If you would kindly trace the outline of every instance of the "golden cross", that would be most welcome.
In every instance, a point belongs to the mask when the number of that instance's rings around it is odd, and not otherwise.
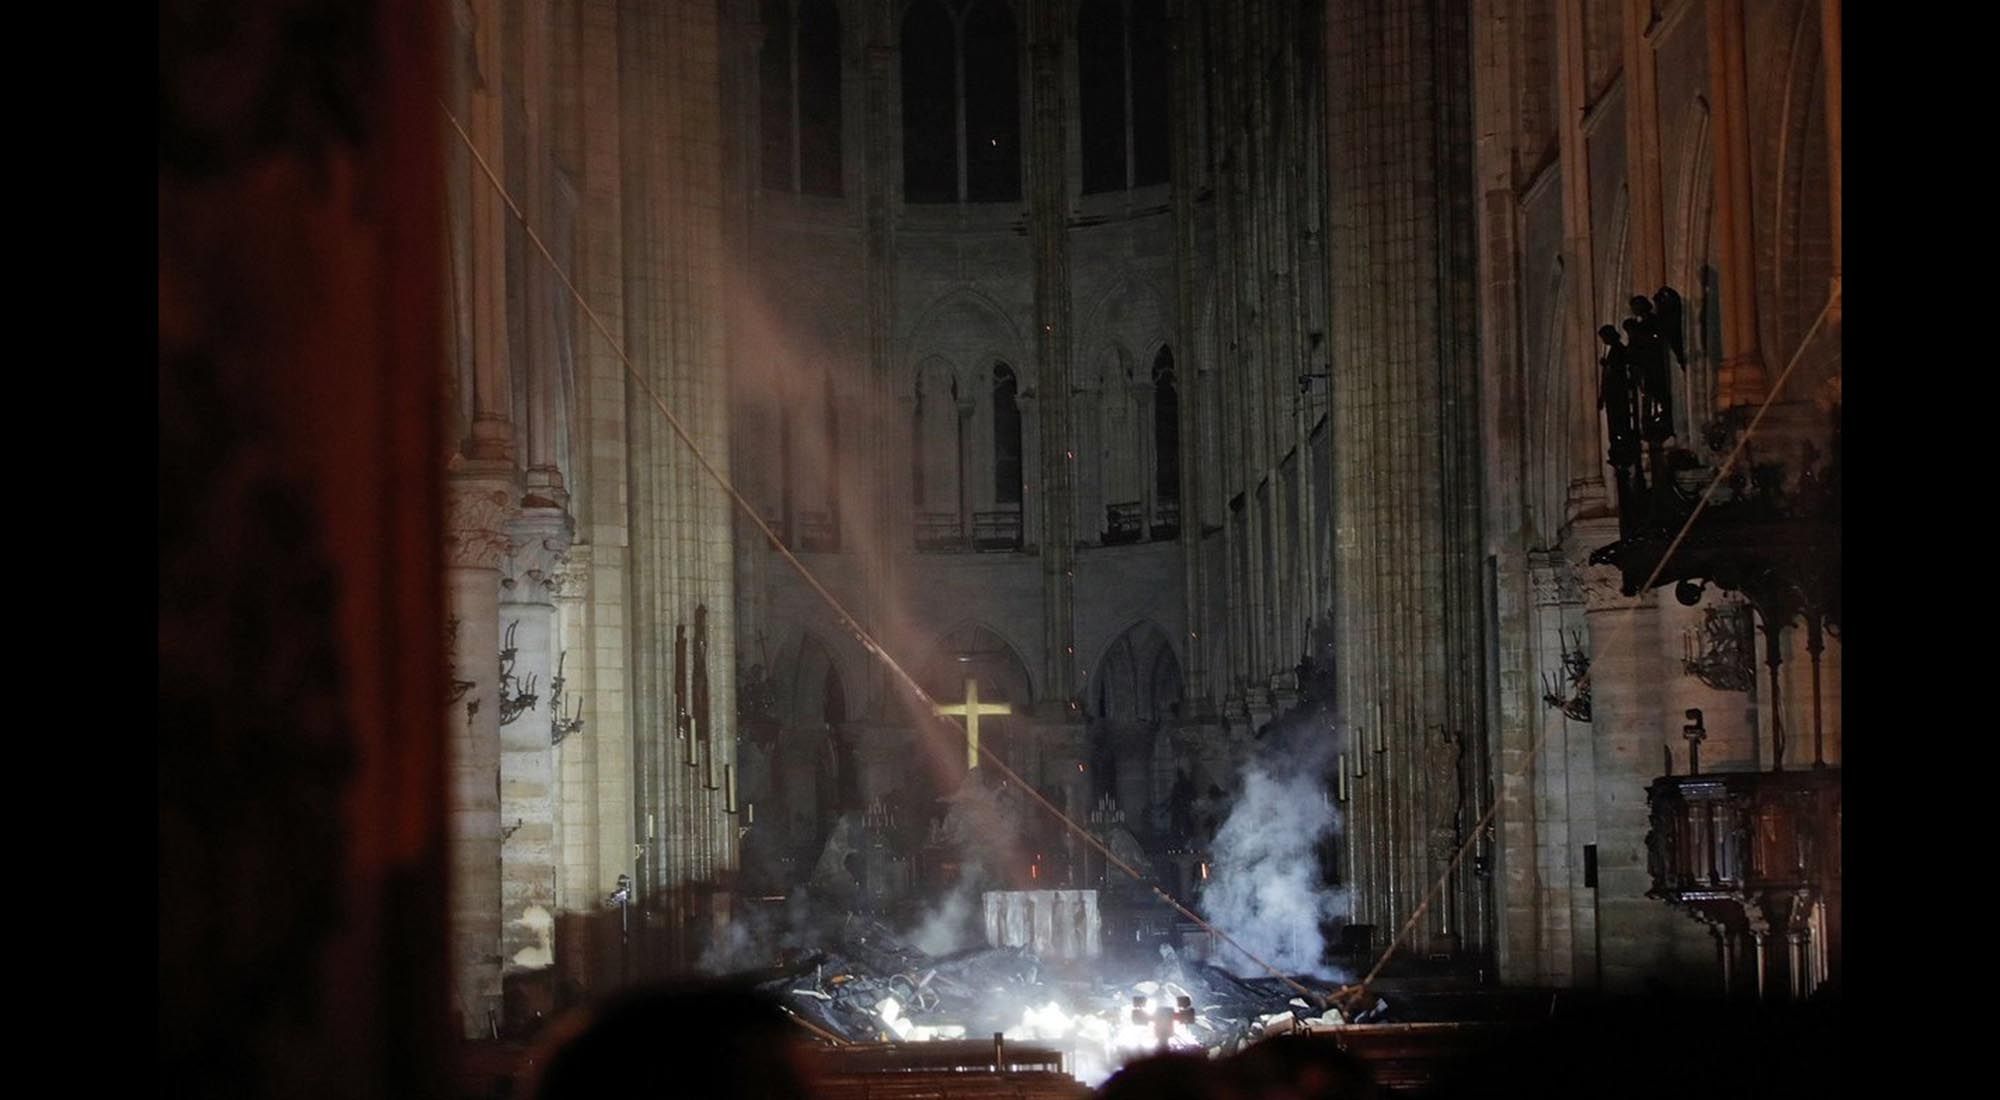
[[[968,677],[965,684],[966,700],[963,704],[936,705],[935,714],[946,716],[964,716],[966,725],[968,762],[968,769],[977,768],[979,761],[979,716],[984,715],[1007,715],[1013,713],[1009,704],[980,704],[976,679]]]

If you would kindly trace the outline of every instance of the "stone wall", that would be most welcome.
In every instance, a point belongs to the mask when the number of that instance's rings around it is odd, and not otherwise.
[[[1497,671],[1490,700],[1499,776],[1500,973],[1511,981],[1633,989],[1652,980],[1709,985],[1715,951],[1695,925],[1647,898],[1645,785],[1672,760],[1685,771],[1684,711],[1704,712],[1704,770],[1751,770],[1770,767],[1768,686],[1721,690],[1686,671],[1684,657],[1704,652],[1710,620],[1730,612],[1731,601],[1711,589],[1690,609],[1656,592],[1628,601],[1583,563],[1593,549],[1617,538],[1596,398],[1596,326],[1623,318],[1626,298],[1672,284],[1686,299],[1689,361],[1676,409],[1679,443],[1699,450],[1700,428],[1728,408],[1756,404],[1792,356],[1803,362],[1776,402],[1775,426],[1803,416],[1837,375],[1837,327],[1803,342],[1837,280],[1837,240],[1827,179],[1838,172],[1827,129],[1821,5],[1808,0],[1749,5],[1722,0],[1645,3],[1579,0],[1541,6],[1494,0],[1473,5],[1474,77],[1482,109],[1479,150],[1484,549],[1495,569]],[[1780,685],[1794,759],[1810,719],[1810,670],[1801,637],[1789,639]],[[1568,719],[1541,699],[1553,687],[1563,696],[1565,651],[1590,660],[1591,721]],[[1827,761],[1838,760],[1838,652],[1829,640],[1822,669]],[[1788,458],[1793,441],[1776,431],[1769,444]],[[1586,850],[1595,851],[1596,885],[1585,883]],[[1557,111],[1512,109],[1553,100]]]

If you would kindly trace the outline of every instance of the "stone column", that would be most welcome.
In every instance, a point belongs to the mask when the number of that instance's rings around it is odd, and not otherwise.
[[[477,161],[467,160],[467,199],[470,270],[465,273],[471,296],[468,325],[474,413],[465,454],[480,461],[512,458],[511,392],[508,358],[506,233],[508,213],[504,202]],[[495,175],[505,178],[503,71],[504,15],[501,0],[468,0],[461,10],[469,23],[463,33],[469,36],[469,70],[462,112],[457,112],[478,156]]]
[[[1481,497],[1486,513],[1485,546],[1495,557],[1493,624],[1498,632],[1489,682],[1491,756],[1495,796],[1501,800],[1488,852],[1495,894],[1495,956],[1502,982],[1532,984],[1549,980],[1544,869],[1539,857],[1548,831],[1538,811],[1538,793],[1546,789],[1550,746],[1531,761],[1529,752],[1544,714],[1532,641],[1545,606],[1556,602],[1555,568],[1545,557],[1526,553],[1528,542],[1511,518],[1523,515],[1523,487],[1529,480],[1524,443],[1527,368],[1518,350],[1521,300],[1517,271],[1520,207],[1516,198],[1518,85],[1514,62],[1517,38],[1507,0],[1478,0],[1473,23],[1478,140],[1475,155],[1480,251],[1482,394],[1482,436],[1487,455]]]
[[[1718,411],[1762,402],[1770,383],[1761,357],[1747,91],[1745,68],[1743,0],[1715,0],[1707,5],[1713,127],[1716,231],[1723,255],[1720,264],[1724,305],[1723,356],[1716,383]]]
[[[734,587],[731,504],[646,394],[637,391],[630,427],[633,476],[630,488],[632,706],[636,768],[635,826],[646,847],[635,877],[652,927],[657,914],[661,951],[638,965],[685,966],[697,938],[706,934],[714,911],[702,902],[735,867],[734,817],[724,817],[723,763],[734,759]],[[717,472],[729,471],[723,274],[722,115],[717,79],[722,42],[714,4],[691,1],[634,3],[619,8],[623,282],[626,347],[651,393],[668,406]],[[690,767],[672,707],[676,627],[687,629],[690,686],[705,675],[708,701],[702,766]],[[695,653],[701,608],[706,608],[706,654]]]
[[[1822,37],[1822,66],[1825,80],[1826,98],[1824,112],[1828,137],[1828,165],[1829,211],[1831,222],[1831,253],[1834,284],[1838,288],[1842,273],[1842,46],[1840,23],[1840,0],[1819,0]],[[1828,324],[1838,332],[1840,306],[1836,303]]]
[[[590,324],[579,325],[577,374],[590,443],[578,447],[577,462],[582,471],[575,507],[592,554],[587,634],[579,635],[575,649],[588,652],[591,677],[588,723],[593,770],[598,883],[614,884],[619,874],[637,874],[636,843],[643,818],[636,809],[632,696],[634,649],[631,643],[636,604],[631,587],[629,500],[634,463],[630,462],[628,397],[632,387],[612,341]],[[577,284],[595,313],[615,335],[625,332],[625,231],[620,23],[618,0],[579,0],[576,118],[582,170],[579,207]]]
[[[501,852],[498,658],[500,566],[509,548],[506,528],[515,494],[510,464],[469,460],[459,463],[448,481],[446,553],[451,678],[450,729],[451,958],[457,1008],[467,1037],[488,1036],[501,1008]]]
[[[1606,442],[1597,405],[1597,338],[1596,288],[1590,202],[1591,188],[1589,157],[1582,124],[1589,96],[1584,21],[1584,0],[1559,0],[1556,34],[1559,165],[1563,206],[1563,290],[1568,332],[1564,340],[1573,414],[1567,433],[1570,459],[1569,517],[1602,514],[1611,508],[1603,473]]]
[[[561,508],[568,500],[557,458],[558,425],[566,414],[560,378],[558,333],[560,313],[571,308],[566,290],[560,287],[541,251],[523,236],[521,256],[525,308],[520,311],[525,332],[527,412],[524,485],[529,495],[547,506]],[[551,11],[545,3],[529,3],[520,8],[520,45],[524,131],[522,204],[534,229],[552,249],[558,247],[553,197],[557,189],[550,177],[556,166],[550,152],[551,60]]]
[[[1053,0],[1030,0],[1024,20],[1030,60],[1030,102],[1027,200],[1034,261],[1034,345],[1037,362],[1035,387],[1040,396],[1041,492],[1044,648],[1043,697],[1068,709],[1077,685],[1073,658],[1074,628],[1075,464],[1069,418],[1072,367],[1070,327],[1072,304],[1068,231],[1067,118],[1063,94],[1063,44],[1068,36],[1067,5]]]
[[[1198,709],[1214,695],[1209,689],[1208,647],[1201,636],[1208,604],[1203,536],[1205,479],[1214,476],[1202,454],[1206,439],[1201,429],[1205,390],[1201,382],[1211,367],[1205,349],[1196,347],[1197,272],[1204,263],[1196,244],[1197,219],[1195,201],[1200,165],[1200,103],[1196,94],[1202,72],[1197,25],[1203,14],[1193,0],[1169,0],[1170,55],[1174,70],[1170,86],[1171,213],[1173,230],[1174,349],[1182,459],[1180,465],[1180,538],[1184,563],[1183,587],[1187,611],[1187,633],[1185,639],[1187,693]]]
[[[1529,745],[1539,738],[1540,750],[1530,762],[1523,749],[1502,754],[1501,773],[1508,805],[1502,827],[1508,852],[1507,885],[1510,894],[1525,893],[1529,925],[1517,933],[1534,944],[1533,965],[1521,980],[1561,986],[1589,984],[1595,975],[1592,902],[1581,876],[1584,845],[1595,842],[1595,804],[1588,757],[1595,725],[1569,716],[1538,697],[1547,683],[1563,698],[1574,692],[1562,655],[1580,642],[1581,594],[1567,562],[1552,554],[1531,554],[1527,560],[1532,579],[1532,604],[1526,624],[1530,654],[1524,687],[1532,710],[1526,721]]]
[[[1626,292],[1651,296],[1664,282],[1666,261],[1659,118],[1654,45],[1650,35],[1658,20],[1656,0],[1623,0],[1623,55],[1627,89],[1625,99],[1627,175],[1630,213],[1627,266],[1630,276]]]
[[[1362,813],[1369,814],[1380,867],[1356,885],[1357,916],[1393,932],[1436,881],[1432,830],[1462,810],[1464,768],[1447,769],[1428,758],[1450,735],[1482,745],[1480,535],[1477,519],[1477,356],[1470,337],[1476,272],[1471,255],[1469,72],[1463,50],[1470,18],[1459,0],[1386,7],[1357,0],[1330,3],[1327,30],[1329,200],[1332,315],[1331,381],[1333,464],[1341,481],[1334,495],[1343,718],[1375,742]],[[1440,907],[1410,945],[1422,953],[1443,930],[1447,911]],[[1383,87],[1411,88],[1410,96],[1384,98]]]
[[[1645,897],[1652,884],[1644,839],[1651,826],[1645,788],[1661,773],[1660,728],[1663,656],[1659,651],[1659,589],[1626,598],[1616,568],[1586,564],[1589,552],[1618,538],[1615,518],[1604,518],[1575,524],[1568,545],[1569,559],[1582,584],[1589,639],[1596,788],[1597,932],[1602,989],[1609,993],[1639,992],[1651,978],[1677,983],[1691,973],[1705,973],[1710,949],[1697,928],[1664,903]],[[1693,955],[1683,950],[1683,942],[1698,942]]]
[[[552,751],[549,695],[555,672],[555,607],[551,587],[570,543],[570,520],[560,509],[528,507],[510,525],[511,553],[504,563],[498,614],[503,675],[499,700],[502,942],[506,970],[539,969],[552,964],[556,881],[554,756]]]
[[[895,360],[896,280],[895,214],[900,198],[900,67],[898,6],[876,4],[867,6],[863,31],[863,95],[843,102],[860,101],[864,109],[843,132],[862,135],[861,177],[865,182],[863,215],[865,249],[867,386],[877,409],[902,408],[889,402],[910,392]],[[865,469],[872,471],[875,490],[868,515],[880,534],[862,544],[869,556],[865,576],[871,604],[860,611],[866,623],[878,630],[887,624],[899,593],[899,561],[912,545],[911,466],[906,448],[912,418],[903,414],[898,430],[872,432],[860,455]],[[865,696],[880,699],[888,694],[887,672],[879,661],[869,661]]]
[[[590,643],[588,612],[593,547],[573,544],[551,578],[547,589],[555,604],[554,650],[562,688],[559,698],[552,680],[548,694],[550,722],[581,718],[583,727],[566,732],[554,751],[555,855],[557,866],[555,902],[559,910],[595,911],[598,900],[615,888],[615,879],[599,880],[598,849],[603,845],[595,803],[597,758],[592,709],[596,670]],[[609,848],[617,849],[622,838],[613,835]]]

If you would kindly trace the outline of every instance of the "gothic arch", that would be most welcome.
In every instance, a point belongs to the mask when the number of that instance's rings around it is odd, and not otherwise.
[[[1158,769],[1166,743],[1161,734],[1170,724],[1184,688],[1179,658],[1167,633],[1151,620],[1141,620],[1120,631],[1102,647],[1085,686],[1086,737],[1092,799],[1111,794],[1130,816],[1153,806],[1159,785]]]
[[[997,359],[1012,364],[1025,389],[1032,387],[1032,362],[1022,354],[1025,346],[1020,330],[1002,307],[978,288],[969,285],[952,288],[935,299],[919,313],[908,338],[910,371],[930,355],[939,355],[964,369],[966,365]],[[972,380],[961,374],[961,384]]]
[[[1133,714],[1151,721],[1163,721],[1169,716],[1173,699],[1162,699],[1152,695],[1163,668],[1171,671],[1171,681],[1181,685],[1181,656],[1173,642],[1171,634],[1151,619],[1139,619],[1115,633],[1099,647],[1094,660],[1086,698],[1090,701],[1088,709],[1094,716],[1104,716],[1096,710],[1100,677],[1106,669],[1120,662],[1120,652],[1128,653],[1134,679],[1130,685],[1136,704]]]
[[[931,656],[918,682],[939,702],[954,702],[963,690],[962,678],[969,673],[980,682],[982,699],[1010,701],[1022,706],[1035,700],[1033,680],[1019,648],[998,631],[981,621],[968,618],[936,636],[927,651]],[[970,654],[972,660],[959,659]]]
[[[828,679],[838,682],[845,720],[851,720],[863,711],[858,691],[862,682],[850,667],[851,661],[838,644],[826,641],[818,631],[808,627],[800,632],[798,641],[788,648],[789,660],[783,668],[773,671],[781,689],[781,716],[788,727],[811,728],[824,723]]]
[[[811,859],[817,854],[839,813],[856,801],[859,777],[852,736],[845,726],[859,713],[853,689],[859,683],[843,673],[839,651],[808,628],[791,651],[792,659],[779,676],[783,720],[771,765],[772,793],[781,794],[758,820],[762,826],[768,814],[780,845],[796,858]]]
[[[1170,313],[1154,290],[1144,281],[1125,273],[1094,301],[1080,332],[1085,336],[1076,349],[1084,355],[1084,364],[1094,363],[1100,350],[1108,344],[1117,344],[1127,349],[1146,349],[1150,352],[1170,342]]]

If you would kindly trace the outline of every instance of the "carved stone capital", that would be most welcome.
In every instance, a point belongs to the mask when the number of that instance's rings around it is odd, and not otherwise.
[[[1622,593],[1623,575],[1616,566],[1591,564],[1588,559],[1593,551],[1620,538],[1615,516],[1603,519],[1583,520],[1573,524],[1563,545],[1563,549],[1567,571],[1578,589],[1580,601],[1587,612],[1631,610],[1655,605],[1655,594],[1649,591],[1629,598]]]
[[[1450,863],[1462,842],[1453,827],[1446,825],[1432,827],[1427,842],[1427,852],[1433,862],[1441,865]]]
[[[455,476],[448,483],[445,534],[445,555],[447,568],[498,569],[512,547],[506,528],[514,513],[512,488],[505,480],[475,476],[462,478]]]
[[[589,590],[592,557],[590,545],[572,546],[545,581],[550,596],[559,599],[579,599],[585,596]]]
[[[566,513],[555,509],[529,508],[521,511],[509,526],[509,553],[502,567],[502,602],[523,603],[546,602],[553,598],[552,583],[567,562],[571,539],[571,523]]]
[[[1653,605],[1651,592],[1628,598],[1622,592],[1623,576],[1617,568],[1609,566],[1585,566],[1577,578],[1582,603],[1587,613],[1637,609]]]
[[[1583,593],[1569,561],[1558,552],[1531,552],[1528,556],[1529,573],[1534,604],[1538,607],[1573,607],[1583,604]]]

